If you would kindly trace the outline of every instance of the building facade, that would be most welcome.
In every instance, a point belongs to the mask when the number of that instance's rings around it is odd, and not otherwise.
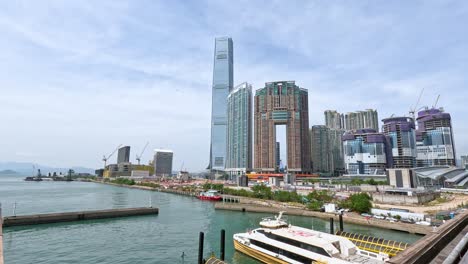
[[[468,170],[468,155],[463,155],[465,156],[461,156],[461,162],[460,167],[463,168],[467,168]]]
[[[342,138],[343,142],[344,156],[345,164],[347,173],[351,175],[385,175],[386,171],[386,168],[391,167],[393,163],[390,146],[389,138],[382,133],[379,133],[372,129],[361,129],[363,130],[350,131],[345,133]]]
[[[391,117],[381,120],[384,122],[383,129],[383,133],[390,138],[390,143],[392,151],[393,161],[393,168],[412,168],[416,166],[416,147],[415,124],[413,119],[409,117]]]
[[[331,158],[329,134],[330,129],[323,125],[314,125],[310,130],[311,153],[312,163],[312,168],[313,172],[330,173],[331,169],[330,162]]]
[[[233,43],[231,38],[226,37],[215,38],[214,64],[213,71],[212,96],[211,129],[210,154],[210,159],[208,169],[215,171],[224,171],[226,159],[227,131],[227,105],[226,101],[229,94],[233,88]]]
[[[278,169],[279,171],[281,164],[281,158],[280,154],[281,156],[280,147],[280,142],[276,142],[275,150],[276,162],[276,166]]]
[[[456,158],[454,140],[450,114],[443,111],[443,109],[437,109],[433,108],[420,111],[419,110],[417,119],[418,127],[416,131],[417,157],[417,167],[425,167],[445,165],[454,166],[456,165]]]
[[[118,149],[117,163],[119,164],[124,163],[129,163],[130,157],[130,146],[124,146]]]
[[[156,176],[160,176],[169,177],[172,175],[173,151],[169,150],[155,149],[154,162],[154,172]]]
[[[327,110],[324,112],[325,118],[325,126],[329,128],[336,129],[342,129],[341,118],[341,114],[339,113],[335,110]]]
[[[227,134],[226,172],[231,175],[231,179],[235,181],[235,176],[242,175],[251,170],[252,166],[252,86],[247,82],[235,87],[235,88],[229,95],[227,99],[228,111]]]
[[[256,91],[254,102],[255,102],[254,117],[255,126],[254,147],[255,152],[254,166],[256,170],[266,172],[272,172],[276,171],[277,158],[275,154],[276,142],[276,125],[286,125],[286,138],[287,167],[289,172],[311,172],[310,142],[309,137],[308,91],[297,86],[294,81],[279,81],[266,83],[265,87]]]

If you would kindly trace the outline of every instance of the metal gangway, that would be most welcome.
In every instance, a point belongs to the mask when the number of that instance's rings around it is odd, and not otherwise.
[[[408,243],[389,240],[374,237],[360,234],[346,232],[337,230],[336,235],[348,238],[351,241],[360,249],[377,253],[385,253],[392,257],[396,255],[404,250],[409,247]]]

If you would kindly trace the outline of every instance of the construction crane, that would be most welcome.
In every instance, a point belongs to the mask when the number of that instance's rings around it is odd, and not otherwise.
[[[413,119],[414,121],[415,119],[415,113],[418,106],[420,102],[422,95],[424,91],[424,89],[423,87],[420,93],[417,101],[414,107],[412,109],[411,107],[409,112],[411,116]]]
[[[141,155],[136,155],[136,159],[139,166],[140,164],[141,158],[143,154],[149,143],[150,142],[147,142],[144,147],[140,154]]]
[[[113,152],[106,157],[106,155],[103,155],[103,159],[102,159],[104,162],[104,168],[106,168],[107,164],[107,160],[112,157],[115,153],[122,145],[121,143]]]
[[[433,106],[432,107],[432,108],[436,108],[437,105],[440,98],[440,93],[437,97],[437,98]]]

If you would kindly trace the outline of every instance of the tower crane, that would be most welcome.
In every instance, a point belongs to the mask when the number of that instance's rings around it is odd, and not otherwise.
[[[147,142],[141,152],[140,155],[136,155],[136,159],[139,166],[140,164],[141,158],[143,154],[149,143],[150,142]]]
[[[415,119],[415,113],[418,106],[420,102],[422,95],[424,91],[424,89],[423,87],[420,93],[417,101],[414,107],[412,109],[411,107],[409,112],[411,116],[413,119],[414,121]]]
[[[106,168],[107,162],[108,159],[112,157],[115,153],[122,145],[123,144],[119,144],[117,148],[110,154],[106,157],[106,155],[103,155],[103,159],[102,159],[104,162],[104,168]]]

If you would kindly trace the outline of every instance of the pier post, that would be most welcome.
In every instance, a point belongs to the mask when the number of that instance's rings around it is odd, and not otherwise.
[[[200,232],[199,237],[199,245],[198,260],[198,264],[203,264],[203,251],[204,237],[204,233],[202,232]]]
[[[344,227],[343,229],[343,217],[342,212],[339,216],[339,225],[340,231],[343,231]]]
[[[334,220],[331,216],[330,221],[330,234],[332,234],[333,236],[334,232]]]
[[[225,259],[225,231],[223,228],[221,231],[220,252],[221,250],[220,254],[220,257],[223,262]]]

